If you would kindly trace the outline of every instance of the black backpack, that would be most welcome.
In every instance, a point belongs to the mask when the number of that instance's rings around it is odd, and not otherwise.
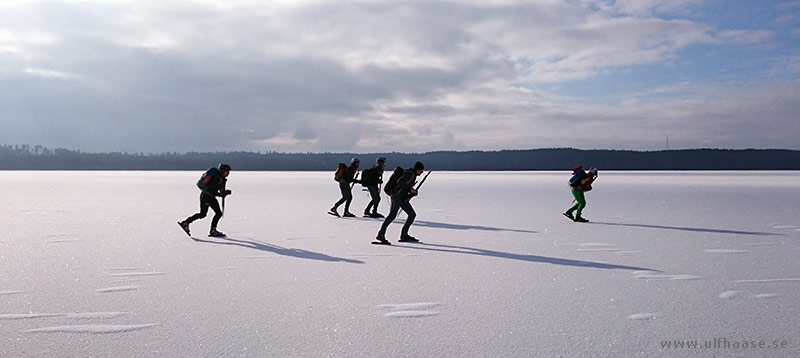
[[[219,175],[220,172],[218,168],[214,167],[206,171],[200,178],[197,182],[196,185],[200,190],[204,190],[211,182],[215,176]]]
[[[383,191],[388,195],[393,195],[398,182],[405,172],[405,170],[399,166],[394,169],[394,171],[386,182]]]
[[[362,171],[361,174],[361,184],[366,187],[371,186],[378,186],[379,177],[379,170],[375,168],[370,168]]]

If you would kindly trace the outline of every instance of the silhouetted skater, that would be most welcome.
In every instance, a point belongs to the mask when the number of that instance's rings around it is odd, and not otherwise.
[[[224,237],[225,234],[217,230],[217,226],[220,219],[224,214],[216,197],[218,196],[222,197],[224,203],[224,198],[232,192],[226,189],[227,178],[232,168],[226,164],[219,164],[218,167],[211,168],[205,172],[197,182],[197,187],[201,190],[200,199],[200,212],[178,223],[185,232],[190,235],[189,225],[194,221],[206,217],[209,207],[216,213],[212,219],[209,237]]]
[[[573,169],[573,176],[570,178],[569,183],[571,190],[576,202],[576,204],[562,214],[575,222],[588,222],[588,220],[582,217],[582,212],[586,205],[586,202],[584,193],[591,190],[593,181],[597,178],[597,168],[592,167],[589,171],[584,171],[582,166]],[[573,211],[577,214],[573,216]]]
[[[402,228],[399,242],[419,242],[416,238],[408,234],[409,229],[415,220],[416,214],[413,207],[410,203],[410,199],[417,195],[417,190],[413,187],[417,176],[421,175],[424,169],[423,162],[416,162],[413,167],[406,170],[396,181],[392,178],[386,183],[387,187],[391,186],[390,190],[391,194],[391,208],[389,213],[382,224],[374,243],[390,245],[390,242],[385,239],[385,235],[387,228],[393,221],[396,217],[400,209],[407,213],[407,218]]]
[[[338,217],[340,216],[337,210],[340,205],[344,203],[345,205],[345,209],[343,215],[345,217],[356,217],[348,210],[352,201],[352,188],[351,183],[360,183],[361,181],[356,179],[356,175],[360,162],[358,158],[352,158],[350,166],[346,168],[345,172],[338,181],[342,197],[339,201],[337,201],[328,213]]]
[[[383,184],[383,174],[386,163],[386,158],[381,157],[376,160],[376,164],[372,168],[362,171],[361,176],[361,180],[362,186],[366,187],[370,194],[371,199],[364,211],[364,217],[380,218],[385,217],[378,212],[378,207],[381,200],[379,185]]]

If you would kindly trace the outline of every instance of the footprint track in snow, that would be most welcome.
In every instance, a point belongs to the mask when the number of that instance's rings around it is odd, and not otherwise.
[[[55,240],[51,240],[46,242],[49,244],[53,244],[70,243],[74,243],[83,242],[83,240],[77,239],[57,239]]]
[[[800,278],[775,278],[771,279],[759,279],[743,280],[739,280],[731,281],[734,283],[747,283],[745,284],[754,283],[781,283],[800,282]]]
[[[379,305],[379,307],[390,310],[390,312],[385,313],[383,317],[394,318],[416,318],[434,316],[440,313],[433,308],[441,306],[441,303],[435,302],[423,302],[419,303],[391,304]]]
[[[762,242],[760,243],[749,243],[745,245],[755,247],[764,246],[773,246],[783,244],[780,242]]]
[[[729,291],[725,291],[719,294],[718,297],[722,299],[732,299],[741,297],[744,292],[744,291],[735,290],[731,290]]]
[[[50,326],[25,330],[26,333],[71,333],[94,334],[102,334],[123,333],[156,327],[159,324],[149,323],[148,324],[130,325],[96,324]],[[0,314],[0,321],[5,320],[41,320],[51,318],[63,318],[77,320],[106,320],[115,319],[127,314],[126,312],[78,312],[74,313],[31,313],[9,314]]]
[[[706,249],[704,250],[706,253],[713,254],[741,254],[746,253],[749,251],[737,249]]]
[[[142,267],[110,267],[105,269],[108,271],[143,271],[147,269],[148,268]]]
[[[733,299],[742,297],[746,291],[736,290],[732,290],[728,291],[724,291],[717,296],[722,299]],[[780,295],[772,293],[764,293],[762,294],[756,294],[751,297],[761,299],[770,299],[779,297]]]
[[[628,250],[622,250],[624,251],[619,251],[613,252],[616,254],[622,256],[629,256],[641,253],[644,251]]]
[[[8,291],[0,291],[0,296],[7,295],[16,295],[22,294],[26,293],[23,291],[16,291],[10,290]]]
[[[626,317],[630,320],[646,321],[650,320],[654,320],[656,319],[658,315],[654,313],[636,313],[638,314],[633,314]]]
[[[590,242],[588,243],[570,243],[562,244],[554,243],[554,246],[573,246],[577,247],[576,251],[581,252],[610,252],[622,256],[629,256],[642,253],[644,251],[632,250],[622,250],[619,246],[611,244],[599,242]]]
[[[758,294],[754,296],[755,298],[762,299],[770,299],[779,297],[779,295],[778,294],[768,293],[766,294]]]
[[[117,318],[126,314],[125,312],[80,312],[78,313],[33,313],[11,314],[0,314],[0,320],[15,320],[34,319],[58,317],[74,319],[110,319]]]
[[[151,272],[126,272],[112,273],[106,274],[106,276],[115,277],[129,277],[152,276],[156,276],[165,275],[168,273],[164,272],[153,271]]]
[[[158,324],[143,324],[139,325],[73,325],[59,326],[45,327],[34,329],[26,330],[25,333],[78,333],[99,334],[122,333],[130,332],[145,329],[156,327]]]
[[[141,287],[140,286],[132,285],[130,286],[118,286],[108,287],[94,290],[96,291],[94,292],[101,293],[110,293],[117,292],[132,291],[137,290]]]
[[[690,281],[701,280],[703,276],[683,274],[675,275],[657,273],[652,271],[635,271],[631,273],[635,279],[651,280],[670,281]]]

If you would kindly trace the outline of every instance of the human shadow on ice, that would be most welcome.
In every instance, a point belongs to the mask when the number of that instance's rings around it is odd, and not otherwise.
[[[363,261],[351,259],[335,257],[320,253],[299,249],[286,248],[271,244],[260,242],[255,240],[251,241],[239,239],[235,239],[228,237],[218,239],[224,241],[216,241],[208,240],[192,237],[193,240],[197,242],[224,245],[238,246],[246,248],[274,253],[280,255],[314,260],[334,262],[341,262],[359,264],[363,264]]]
[[[518,229],[511,229],[494,227],[475,225],[466,225],[435,222],[416,220],[418,221],[414,221],[414,225],[417,226],[446,229],[457,230],[470,230],[493,231],[495,232],[500,231],[506,231],[524,233],[538,233],[537,231]],[[405,220],[398,220],[401,224]]]
[[[398,247],[429,251],[465,254],[494,257],[508,259],[531,262],[547,263],[557,265],[581,267],[604,269],[620,269],[638,271],[647,271],[660,272],[662,271],[632,266],[609,264],[599,262],[568,259],[542,256],[521,254],[460,246],[443,245],[426,243],[421,242],[410,245],[400,246],[396,246]]]
[[[589,224],[613,226],[637,227],[642,228],[648,228],[663,229],[696,232],[718,233],[723,234],[751,235],[756,236],[780,236],[785,234],[778,233],[760,232],[743,231],[719,229],[701,228],[684,227],[655,225],[641,224],[619,223],[591,222]]]

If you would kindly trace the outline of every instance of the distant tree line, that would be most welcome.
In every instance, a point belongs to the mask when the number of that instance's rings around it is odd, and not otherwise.
[[[229,163],[236,170],[259,171],[333,171],[339,161],[348,163],[352,157],[359,157],[363,167],[369,167],[378,156],[388,157],[388,167],[400,166],[409,167],[417,160],[423,161],[427,168],[438,170],[564,170],[579,166],[596,166],[604,170],[800,170],[800,151],[772,149],[751,149],[739,150],[717,149],[667,150],[659,151],[595,150],[582,150],[569,148],[487,151],[441,151],[421,153],[307,153],[252,152],[236,151],[231,152],[145,153],[89,153],[61,148],[51,149],[38,145],[1,145],[0,150],[0,170],[202,170],[221,162]]]

